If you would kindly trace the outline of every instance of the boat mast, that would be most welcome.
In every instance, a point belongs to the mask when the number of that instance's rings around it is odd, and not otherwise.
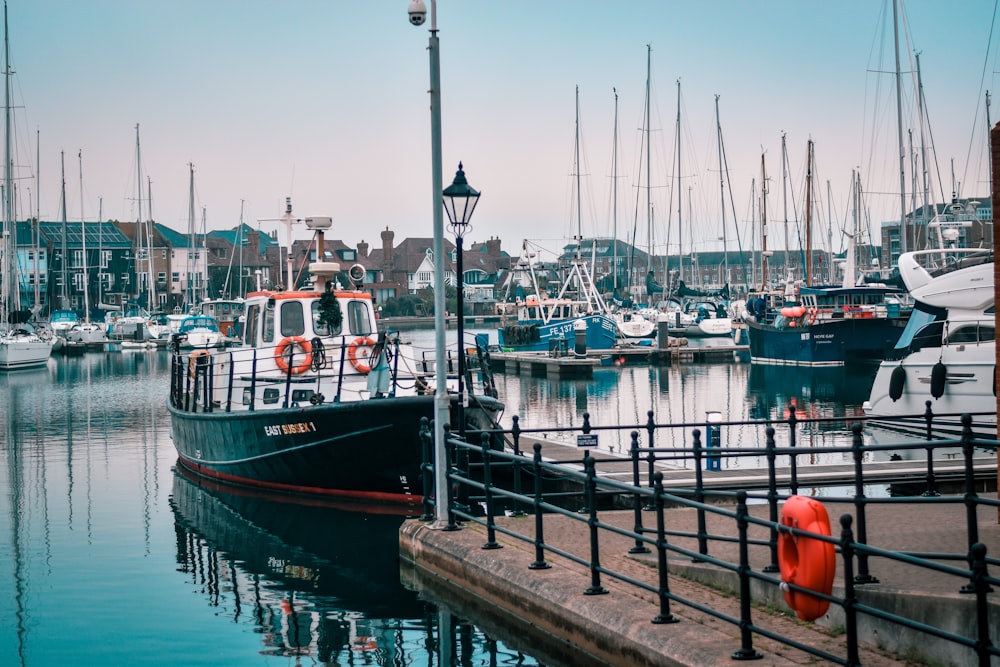
[[[12,184],[11,165],[11,153],[10,80],[11,72],[9,59],[9,43],[7,27],[7,6],[5,1],[4,6],[4,68],[5,90],[5,108],[4,189],[3,196],[4,200],[3,225],[3,273],[2,286],[0,322],[6,325],[9,321],[9,314],[14,285],[12,271],[13,263],[10,255],[16,246],[11,205],[11,188]]]
[[[761,205],[761,236],[762,240],[761,263],[762,270],[761,279],[761,291],[766,291],[768,282],[768,263],[767,236],[767,198],[768,190],[765,160],[765,154],[762,152],[761,163],[762,185],[761,196],[762,194]]]
[[[676,137],[676,157],[677,169],[676,180],[678,223],[678,280],[682,281],[684,277],[683,271],[682,208],[682,193],[680,188],[681,170],[681,83],[679,79],[676,81],[677,89]]]
[[[60,307],[65,308],[69,307],[69,301],[67,292],[68,288],[68,266],[69,262],[68,253],[68,231],[66,195],[65,167],[64,160],[64,151],[60,151],[61,171],[61,211],[62,233],[62,243],[61,272],[62,282],[60,298]]]
[[[33,271],[35,276],[34,285],[34,311],[37,313],[40,309],[40,288],[39,257],[40,233],[39,229],[40,213],[40,130],[36,130],[36,207],[32,230],[32,241],[34,261]]]
[[[898,6],[898,0],[893,1],[895,60],[896,65],[895,76],[896,81],[897,123],[900,169],[900,254],[907,252],[908,248],[906,222],[905,175],[906,158],[903,135],[902,102],[902,82],[899,47]]]
[[[90,284],[89,275],[89,264],[87,256],[86,233],[86,226],[84,208],[83,172],[82,167],[82,149],[78,149],[78,156],[80,177],[81,235],[82,252],[83,260],[83,278],[84,306],[84,320],[86,324],[90,322],[89,314],[90,312],[89,293]]]
[[[719,95],[715,94],[715,104],[717,127],[717,134],[719,167],[722,234],[724,259],[723,263],[724,269],[724,279],[721,286],[727,285],[730,279],[728,257],[727,229],[726,220],[725,181],[723,163],[723,156],[721,122],[719,111]]]
[[[153,253],[153,230],[154,224],[152,210],[152,203],[153,199],[152,192],[151,178],[147,175],[147,184],[148,204],[147,208],[148,216],[146,223],[146,239],[147,247],[146,251],[147,257],[147,292],[148,310],[152,311],[157,306],[156,295],[156,287],[153,278],[154,274]]]
[[[189,200],[187,264],[186,268],[187,272],[187,301],[185,310],[189,310],[194,306],[195,302],[194,271],[193,262],[194,262],[195,234],[194,187],[193,177],[194,177],[193,163],[189,163]]]
[[[813,149],[813,142],[810,137],[807,143],[807,167],[806,182],[805,205],[806,245],[805,270],[805,282],[806,286],[812,286],[812,229],[811,225],[812,195],[812,171]]]
[[[648,246],[647,269],[647,274],[653,270],[653,260],[655,252],[653,218],[651,196],[651,159],[650,155],[651,111],[651,44],[647,44],[647,70],[645,104],[645,113],[646,165],[646,199],[648,235],[649,242]],[[647,298],[649,305],[653,305],[653,294],[648,294]],[[647,285],[651,281],[646,281]],[[655,280],[655,271],[653,276]]]
[[[618,252],[617,219],[618,204],[617,187],[618,178],[617,167],[618,137],[618,94],[616,88],[613,88],[615,101],[614,114],[613,160],[612,193],[613,250],[612,265],[613,288],[612,295],[617,296],[618,283],[617,279],[618,275]]]
[[[137,177],[137,210],[135,242],[136,252],[136,266],[135,268],[137,276],[142,276],[146,274],[140,270],[139,261],[146,253],[144,241],[143,226],[142,204],[143,200],[142,191],[142,181],[141,156],[139,130],[138,122],[135,127],[136,133],[136,155]],[[136,299],[138,299],[142,289],[142,279],[136,289]]]

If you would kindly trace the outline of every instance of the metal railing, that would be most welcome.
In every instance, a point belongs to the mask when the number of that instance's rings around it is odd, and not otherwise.
[[[1000,612],[989,605],[989,594],[1000,582],[988,572],[1000,564],[980,540],[977,513],[981,507],[1000,508],[996,499],[977,494],[976,451],[995,450],[998,441],[976,439],[971,414],[960,415],[963,431],[960,439],[934,439],[866,445],[862,419],[848,418],[850,443],[844,446],[800,447],[795,437],[803,422],[793,411],[785,422],[753,422],[766,431],[765,459],[759,491],[747,491],[743,480],[727,487],[717,474],[709,487],[704,469],[710,461],[762,455],[759,448],[713,448],[707,451],[698,428],[692,429],[690,446],[682,451],[653,447],[658,432],[674,426],[656,424],[650,411],[647,424],[606,429],[630,429],[631,484],[611,479],[601,470],[622,465],[623,457],[596,457],[584,450],[582,459],[559,463],[543,460],[541,443],[535,443],[529,456],[519,446],[527,431],[515,427],[503,432],[512,445],[511,451],[497,451],[490,444],[496,433],[481,432],[482,442],[467,442],[449,433],[446,442],[449,465],[448,528],[458,529],[464,521],[486,527],[485,549],[498,549],[497,534],[532,545],[535,555],[529,569],[545,569],[551,556],[568,560],[589,570],[590,580],[582,595],[606,593],[601,578],[611,578],[654,594],[660,606],[651,623],[676,622],[670,604],[681,604],[740,628],[741,643],[731,657],[744,660],[760,656],[752,641],[757,634],[836,664],[860,665],[859,639],[872,621],[903,628],[969,652],[959,661],[987,666],[1000,652],[991,635],[1000,624]],[[877,583],[879,571],[889,572],[895,563],[917,568],[924,576],[951,580],[950,589],[965,596],[968,629],[962,631],[935,626],[896,609],[886,609],[865,600],[865,586]],[[867,510],[881,504],[914,511],[941,505],[964,505],[964,542],[946,545],[955,551],[899,551],[878,547],[878,535],[872,535]],[[784,590],[803,592],[829,602],[843,619],[843,654],[835,654],[804,643],[755,621],[753,589],[768,591],[766,599],[780,599]],[[778,544],[780,533],[833,544],[839,556],[839,593],[817,592],[780,580]],[[739,600],[739,614],[727,614],[670,591],[668,557],[711,565],[735,578],[734,594]],[[866,495],[873,484],[866,463],[875,454],[915,452],[926,454],[919,496]],[[828,536],[783,525],[778,518],[783,502],[806,487],[824,490],[823,502],[847,504],[852,510],[839,517],[840,533]],[[611,535],[631,541],[630,554],[655,553],[655,577],[639,579],[601,564],[602,544]],[[798,481],[799,458],[823,452],[841,454],[853,462],[852,484],[811,478],[806,485]],[[546,524],[554,517],[582,524],[588,533],[587,548],[550,543],[546,537]],[[962,457],[958,492],[941,493],[933,461],[944,452]],[[665,482],[664,468],[681,460],[694,463],[695,484],[676,488]],[[696,530],[672,528],[671,508],[688,508],[696,513]],[[534,515],[530,530],[518,530],[519,522],[497,520],[504,516]],[[425,471],[431,471],[429,431],[424,428]],[[435,498],[425,496],[423,520],[432,520]],[[585,435],[599,429],[586,419],[583,426],[569,430]],[[776,444],[776,426],[787,426],[784,447]],[[929,437],[936,417],[929,408],[925,416]],[[708,519],[729,529],[708,531]],[[622,526],[623,506],[633,525]],[[787,464],[780,477],[778,460]],[[639,446],[642,431],[648,447]]]

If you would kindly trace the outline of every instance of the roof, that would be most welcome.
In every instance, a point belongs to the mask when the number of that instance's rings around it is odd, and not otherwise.
[[[42,245],[50,245],[61,248],[64,230],[68,249],[77,249],[83,247],[83,240],[81,232],[81,226],[86,228],[86,244],[88,249],[132,249],[132,242],[110,221],[89,223],[83,225],[79,222],[52,222],[40,221],[38,225]],[[20,246],[30,245],[32,236],[31,223],[27,221],[17,222],[17,239]]]

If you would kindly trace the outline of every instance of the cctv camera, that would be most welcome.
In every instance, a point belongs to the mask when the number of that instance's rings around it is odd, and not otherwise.
[[[409,20],[412,25],[419,26],[425,23],[427,11],[426,6],[423,0],[411,0],[408,9]]]

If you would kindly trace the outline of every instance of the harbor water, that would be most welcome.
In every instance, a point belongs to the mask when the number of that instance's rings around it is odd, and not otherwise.
[[[324,505],[249,493],[190,479],[178,473],[166,406],[169,358],[164,351],[137,349],[52,359],[45,368],[0,375],[0,461],[2,532],[0,539],[0,593],[7,602],[0,614],[0,653],[4,664],[30,665],[465,664],[537,664],[529,650],[447,615],[400,584],[396,535],[403,515],[372,507]],[[522,428],[577,426],[586,412],[594,425],[644,423],[651,409],[658,423],[700,424],[708,411],[719,410],[724,420],[779,417],[792,401],[808,416],[858,415],[872,377],[840,369],[757,368],[740,362],[654,367],[635,365],[601,368],[586,380],[557,380],[509,375],[495,378],[501,397],[508,405],[501,425],[508,428],[517,414]],[[731,432],[747,446],[764,440],[759,428]],[[408,332],[415,344],[433,346],[433,331]],[[809,436],[844,440],[846,428]],[[625,445],[602,436],[601,447],[613,452]]]

